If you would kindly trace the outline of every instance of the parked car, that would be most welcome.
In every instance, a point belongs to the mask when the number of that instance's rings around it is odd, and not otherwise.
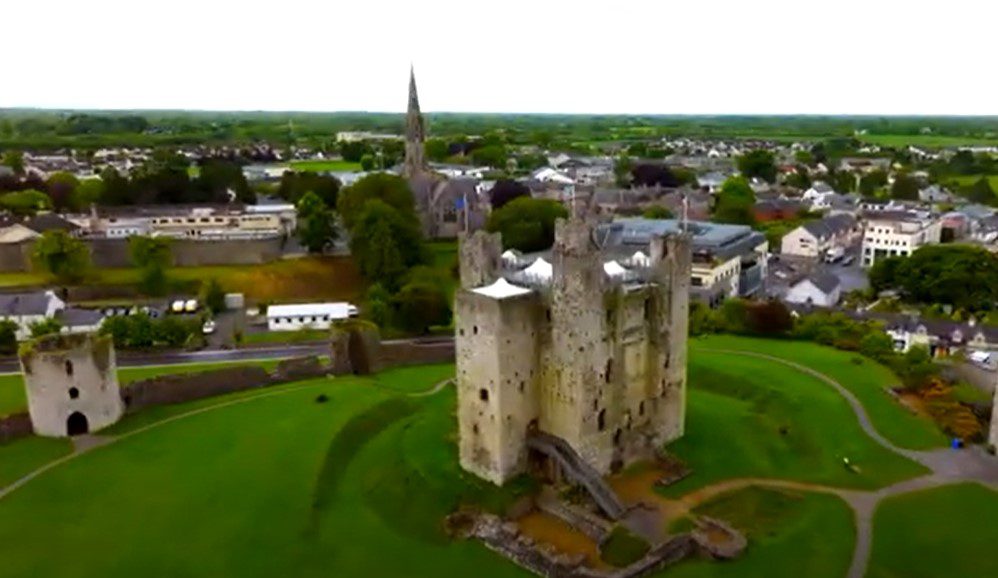
[[[213,320],[209,319],[203,325],[202,330],[203,334],[208,335],[214,333],[216,329],[216,324]]]

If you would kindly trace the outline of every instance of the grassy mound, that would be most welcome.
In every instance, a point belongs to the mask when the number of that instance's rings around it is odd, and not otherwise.
[[[600,553],[603,561],[615,567],[625,567],[639,560],[646,555],[650,548],[648,542],[622,525],[618,525],[614,528],[601,546]]]
[[[912,414],[885,393],[885,389],[899,384],[900,380],[887,368],[873,361],[861,357],[854,353],[842,351],[808,342],[784,340],[771,340],[722,335],[715,335],[691,340],[691,357],[698,355],[703,348],[732,349],[762,353],[804,365],[829,376],[853,393],[863,405],[878,432],[899,447],[919,450],[946,446],[947,439],[930,420]],[[861,359],[861,364],[853,363],[854,359]]]
[[[726,521],[745,534],[749,541],[748,549],[740,558],[726,564],[701,560],[689,560],[669,569],[667,575],[671,578],[795,578],[803,576],[810,578],[840,578],[845,575],[850,562],[855,536],[851,511],[843,501],[831,495],[815,494],[800,494],[752,487],[720,496],[696,509],[695,513]]]
[[[874,517],[874,540],[867,578],[933,578],[941,576],[998,576],[998,558],[994,555],[998,540],[998,492],[973,484],[963,484],[943,487],[902,495],[885,500],[879,507]]]
[[[927,472],[924,468],[879,446],[866,436],[846,401],[835,391],[816,379],[785,366],[750,357],[696,350],[689,357],[689,391],[686,435],[667,449],[689,462],[693,472],[689,477],[665,490],[666,495],[677,496],[724,479],[746,477],[779,478],[841,487],[878,488]],[[858,473],[843,467],[843,456],[859,467]]]

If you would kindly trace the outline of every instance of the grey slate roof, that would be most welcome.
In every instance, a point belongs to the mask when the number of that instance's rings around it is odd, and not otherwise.
[[[826,238],[847,231],[855,226],[855,218],[847,214],[835,214],[818,220],[806,222],[802,226],[809,232],[816,237],[821,238]]]
[[[811,282],[814,286],[827,295],[831,293],[840,286],[840,281],[838,277],[832,274],[824,272],[819,272],[808,277],[807,280]]]
[[[5,317],[12,316],[43,315],[47,313],[50,296],[45,292],[36,292],[33,293],[0,294],[0,315]]]
[[[24,223],[25,226],[39,233],[54,230],[59,230],[71,232],[79,229],[79,226],[53,213],[46,213],[35,216]]]
[[[104,316],[98,311],[86,309],[72,308],[66,308],[57,312],[55,316],[65,327],[86,326],[91,326],[99,324]]]

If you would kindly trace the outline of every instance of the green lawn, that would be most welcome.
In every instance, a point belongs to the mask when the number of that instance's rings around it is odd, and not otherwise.
[[[275,368],[279,360],[269,360],[199,363],[120,368],[118,372],[119,384],[125,386],[134,381],[169,374],[199,372],[231,366],[252,364],[262,366],[269,370]],[[6,374],[0,376],[0,417],[28,409],[22,378],[21,374]]]
[[[236,576],[365,576],[461,576],[473,569],[477,577],[530,576],[474,541],[449,542],[441,528],[442,517],[460,501],[475,501],[497,508],[509,502],[509,495],[459,472],[453,440],[454,392],[426,398],[404,398],[363,378],[348,377],[310,381],[307,387],[282,395],[259,398],[174,421],[101,449],[49,471],[0,502],[0,576],[95,577],[107,578],[149,575],[197,577]],[[428,389],[448,367],[432,366],[383,374],[377,378],[392,389]],[[330,398],[325,404],[314,401],[321,392]],[[24,440],[0,449],[8,452]]]
[[[696,347],[689,356],[689,387],[686,435],[667,448],[688,462],[693,471],[692,475],[667,489],[667,495],[676,496],[725,479],[743,477],[776,478],[855,488],[877,488],[928,472],[924,468],[879,446],[866,436],[847,403],[836,391],[812,377],[785,366],[738,355],[708,352]],[[862,470],[856,474],[843,466],[843,457],[847,457]]]
[[[804,341],[770,340],[723,335],[713,335],[691,340],[690,344],[693,352],[702,347],[751,351],[766,354],[802,364],[827,375],[852,392],[863,405],[879,433],[899,447],[920,450],[946,446],[947,439],[930,420],[913,414],[886,393],[884,389],[900,384],[899,380],[888,368],[854,353],[846,352]]]
[[[243,344],[284,343],[296,343],[328,339],[330,334],[328,330],[322,330],[305,329],[294,331],[267,331],[252,333],[244,333],[243,340]]]
[[[998,492],[976,485],[963,484],[937,488],[890,498],[880,505],[874,517],[874,536],[872,553],[867,578],[926,578],[949,577],[957,578],[998,576],[998,557],[996,551],[998,534]]]
[[[307,160],[305,161],[292,161],[289,167],[297,171],[325,172],[329,171],[342,172],[356,172],[362,169],[360,163],[341,160]]]
[[[755,488],[749,488],[723,495],[696,509],[695,513],[725,520],[744,533],[750,542],[745,554],[734,563],[719,563],[698,559],[686,561],[661,574],[669,578],[784,578],[843,578],[848,568],[855,539],[852,512],[844,502],[835,496],[820,494],[801,494]]]

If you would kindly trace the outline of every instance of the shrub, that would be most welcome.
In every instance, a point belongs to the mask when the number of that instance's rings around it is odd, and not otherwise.
[[[611,532],[601,546],[600,551],[603,561],[615,567],[625,567],[639,560],[646,555],[650,548],[648,542],[633,533],[624,526],[618,525]]]

